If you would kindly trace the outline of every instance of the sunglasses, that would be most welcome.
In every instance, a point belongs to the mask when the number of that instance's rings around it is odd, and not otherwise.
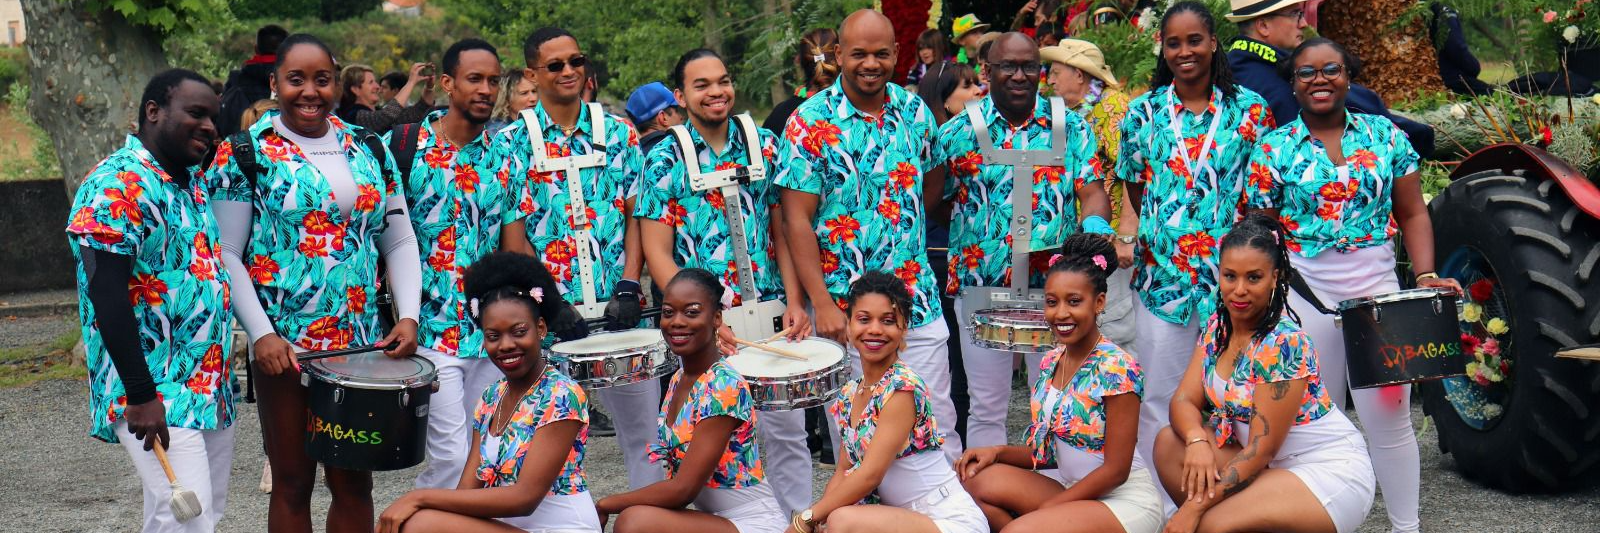
[[[583,56],[577,56],[565,61],[559,60],[553,61],[541,68],[551,73],[559,73],[565,71],[568,66],[575,70],[584,68],[587,64],[587,58]]]
[[[1345,70],[1344,65],[1337,63],[1330,63],[1318,69],[1310,66],[1303,66],[1298,68],[1293,71],[1295,77],[1299,82],[1308,83],[1314,80],[1319,74],[1324,78],[1331,81],[1337,79],[1342,76]]]

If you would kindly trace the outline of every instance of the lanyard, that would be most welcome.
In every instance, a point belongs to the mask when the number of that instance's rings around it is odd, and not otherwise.
[[[1215,139],[1215,134],[1220,123],[1221,110],[1213,114],[1208,127],[1208,131],[1203,138],[1198,162],[1191,162],[1188,156],[1186,147],[1181,130],[1183,121],[1181,108],[1175,97],[1175,89],[1169,89],[1168,98],[1169,108],[1174,109],[1174,117],[1170,123],[1178,154],[1191,174],[1197,174],[1209,159],[1210,152]]]

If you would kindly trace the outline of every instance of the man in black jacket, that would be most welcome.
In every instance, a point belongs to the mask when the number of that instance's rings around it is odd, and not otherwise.
[[[219,139],[236,132],[243,127],[240,123],[241,114],[256,102],[271,97],[270,79],[275,61],[276,50],[289,33],[278,25],[267,25],[257,31],[255,54],[238,69],[231,72],[222,92],[222,106],[216,122]]]

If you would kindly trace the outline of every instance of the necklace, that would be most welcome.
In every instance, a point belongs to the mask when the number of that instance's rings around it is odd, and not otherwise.
[[[496,414],[490,429],[490,433],[497,435],[503,435],[517,406],[521,404],[529,392],[533,391],[533,386],[529,386],[518,395],[515,401],[507,401],[511,398],[509,394],[503,397],[500,404],[496,406]],[[511,391],[509,383],[506,385],[508,394]],[[508,405],[512,407],[508,413],[506,408]]]

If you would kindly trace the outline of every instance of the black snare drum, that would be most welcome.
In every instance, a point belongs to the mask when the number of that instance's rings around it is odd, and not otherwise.
[[[311,361],[303,365],[302,384],[308,388],[307,452],[313,459],[334,467],[355,470],[380,471],[404,469],[420,464],[425,459],[429,404],[433,385],[437,375],[434,365],[423,357],[390,358],[378,351]]]
[[[1461,331],[1458,322],[1458,295],[1452,291],[1430,288],[1422,288],[1347,300],[1339,305],[1348,365],[1349,384],[1353,388],[1369,388],[1464,375],[1466,360],[1460,344]]]

